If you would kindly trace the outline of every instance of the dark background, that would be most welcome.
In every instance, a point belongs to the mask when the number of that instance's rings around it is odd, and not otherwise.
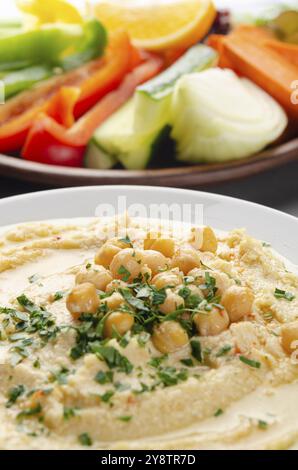
[[[298,161],[282,167],[244,179],[232,182],[205,187],[195,188],[205,191],[214,192],[255,202],[283,211],[298,217]],[[35,184],[18,181],[11,179],[0,177],[0,198],[31,192],[37,191],[51,188]]]

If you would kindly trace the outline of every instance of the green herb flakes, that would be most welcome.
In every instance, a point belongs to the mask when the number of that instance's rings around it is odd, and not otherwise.
[[[110,390],[106,392],[102,395],[100,395],[101,400],[106,403],[108,403],[115,393],[114,390]]]
[[[85,432],[85,433],[80,434],[78,438],[81,445],[86,446],[92,446],[92,440],[89,434]]]
[[[279,299],[283,299],[289,301],[291,301],[295,299],[295,295],[293,293],[282,290],[278,288],[276,288],[274,292],[274,294],[275,298]]]
[[[65,295],[63,291],[57,291],[54,295],[54,301],[56,301],[61,300],[64,296]]]
[[[120,242],[121,242],[127,245],[128,247],[133,248],[133,245],[129,236],[127,234],[124,238],[120,238],[119,241]]]
[[[192,356],[200,362],[202,362],[202,354],[201,345],[199,341],[197,340],[193,340],[189,342],[191,347]]]
[[[118,417],[119,420],[124,422],[128,422],[131,421],[132,417],[131,415],[125,415],[127,416],[122,416]]]
[[[220,348],[218,352],[216,353],[216,357],[220,357],[224,356],[229,352],[231,351],[232,347],[231,345],[224,345],[224,346]]]
[[[64,419],[67,420],[71,419],[72,418],[76,415],[76,410],[77,412],[76,408],[68,407],[64,407],[63,414]]]
[[[32,417],[41,413],[42,409],[42,408],[39,402],[37,405],[31,408],[28,408],[22,411],[17,415],[17,419],[19,420],[23,420],[23,419]]]
[[[194,365],[194,363],[192,359],[190,358],[184,358],[186,359],[181,359],[180,362],[184,365],[188,367],[193,367]]]
[[[262,430],[266,430],[268,427],[268,423],[266,421],[262,420],[258,420],[258,428]]]
[[[111,346],[103,346],[99,343],[92,343],[91,348],[92,352],[96,354],[105,361],[109,368],[115,368],[119,371],[124,372],[128,374],[133,370],[133,366],[128,359],[124,356],[120,354],[118,350]]]
[[[94,378],[94,380],[100,384],[112,383],[113,381],[113,372],[111,371],[99,371]]]
[[[260,369],[261,367],[261,363],[258,361],[252,360],[244,356],[239,356],[240,361],[249,366],[253,368]]]
[[[19,397],[23,395],[25,391],[25,387],[21,384],[11,388],[8,392],[8,400],[6,403],[6,407],[9,408],[16,402]]]
[[[175,367],[166,367],[159,369],[157,375],[158,377],[165,387],[175,385],[182,381],[186,381],[188,377],[188,373],[186,369],[177,370]]]
[[[122,264],[118,270],[118,273],[121,277],[124,282],[127,282],[129,279],[131,275],[131,274]]]

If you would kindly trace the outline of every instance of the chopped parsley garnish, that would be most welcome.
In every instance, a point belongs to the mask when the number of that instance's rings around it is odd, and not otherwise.
[[[121,391],[125,391],[130,389],[131,388],[129,384],[127,384],[119,382],[115,382],[114,385],[116,389],[117,390],[121,392]]]
[[[80,434],[78,438],[80,443],[84,446],[91,446],[92,444],[92,440],[89,434],[85,432],[85,433]]]
[[[99,343],[93,343],[91,346],[91,350],[101,359],[105,361],[109,368],[115,368],[119,371],[124,372],[128,374],[133,370],[133,366],[129,360],[124,356],[120,354],[118,350],[111,346],[104,346]]]
[[[261,363],[258,361],[252,360],[246,357],[241,355],[242,356],[239,356],[240,361],[249,366],[257,369],[261,368]]]
[[[150,298],[152,291],[152,290],[149,285],[143,285],[137,292],[136,297],[139,298]]]
[[[191,293],[191,291],[188,287],[184,287],[182,288],[178,291],[178,295],[182,297],[184,300],[188,298]]]
[[[17,419],[21,420],[27,418],[40,414],[42,410],[40,403],[37,404],[37,405],[31,408],[28,408],[22,411],[17,415]]]
[[[30,284],[32,284],[36,282],[37,282],[40,277],[38,274],[35,274],[31,275],[28,279]]]
[[[59,329],[56,325],[54,316],[43,308],[36,305],[31,301],[30,301],[24,294],[16,298],[21,307],[22,306],[29,315],[29,317],[25,328],[23,329],[28,333],[38,333],[39,337],[45,342],[55,338],[59,330]]]
[[[133,246],[133,245],[129,236],[127,234],[124,238],[120,238],[119,241],[120,242],[121,242],[127,245],[132,248]]]
[[[135,390],[133,390],[133,393],[137,395],[144,393],[148,391],[150,391],[150,387],[144,383],[142,382],[139,384],[141,385],[141,389]]]
[[[231,345],[224,345],[224,346],[220,348],[218,352],[216,353],[216,357],[221,357],[225,355],[229,352],[231,351],[232,347]]]
[[[86,264],[86,269],[89,270],[92,266],[92,265],[90,262]]]
[[[224,413],[222,409],[221,408],[217,409],[218,410],[214,413],[214,417],[217,417],[223,414]]]
[[[202,354],[201,345],[199,341],[197,340],[193,340],[189,342],[191,347],[192,356],[200,362],[202,362]]]
[[[54,295],[54,301],[57,301],[63,298],[64,296],[64,292],[62,291],[57,291]]]
[[[152,305],[159,305],[163,304],[166,299],[167,295],[165,289],[155,290],[153,287],[152,298]]]
[[[205,272],[205,283],[199,286],[201,289],[206,290],[208,291],[206,299],[209,302],[213,300],[218,289],[217,290],[216,283],[216,279],[210,275],[209,271]]]
[[[118,417],[119,420],[124,422],[128,422],[131,421],[132,417],[131,415],[125,415],[127,416],[122,416]]]
[[[20,396],[24,394],[25,390],[25,387],[21,384],[11,388],[8,392],[8,400],[6,403],[6,407],[9,408],[15,403]]]
[[[67,384],[68,376],[70,373],[69,369],[65,368],[66,367],[61,367],[61,369],[57,372],[52,372],[52,381],[56,381],[61,385]]]
[[[278,288],[276,288],[274,292],[274,296],[278,299],[284,299],[288,301],[291,301],[295,299],[295,295],[293,293],[285,291]]]
[[[180,362],[184,365],[188,367],[193,367],[194,365],[194,363],[192,359],[190,358],[184,358],[186,359],[181,359]]]
[[[131,293],[129,289],[120,289],[120,292],[121,294],[129,305],[132,307],[142,311],[146,311],[150,310],[146,306],[144,302],[145,301],[140,298],[136,297]]]
[[[100,395],[101,400],[106,403],[108,403],[114,394],[115,393],[114,390],[110,390],[106,392],[102,395]]]
[[[258,420],[258,428],[262,430],[266,430],[268,427],[268,423],[266,421],[262,420]]]
[[[123,281],[127,282],[129,279],[131,275],[131,274],[122,264],[118,270],[118,273],[122,278]]]
[[[41,365],[40,362],[39,358],[38,360],[37,358],[33,363],[33,367],[39,369]]]
[[[161,364],[167,357],[167,355],[162,355],[164,356],[156,357],[151,358],[149,362],[147,363],[151,366],[155,368],[158,368]]]
[[[68,407],[64,407],[63,414],[64,419],[67,420],[68,420],[74,417],[76,414],[77,409],[76,408]]]
[[[157,375],[158,377],[165,387],[175,385],[182,381],[186,381],[188,377],[188,373],[186,369],[182,369],[178,370],[174,367],[166,367],[159,370],[158,369]]]
[[[94,378],[95,381],[101,384],[112,383],[113,381],[113,372],[111,371],[99,371]]]

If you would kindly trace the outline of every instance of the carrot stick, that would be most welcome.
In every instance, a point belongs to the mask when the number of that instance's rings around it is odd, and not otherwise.
[[[293,92],[293,87],[298,78],[298,68],[296,62],[290,61],[289,56],[290,52],[283,54],[279,52],[266,44],[271,40],[266,31],[261,28],[249,27],[240,27],[227,36],[222,36],[222,40],[211,38],[211,43],[219,52],[221,56],[220,65],[226,64],[237,73],[250,79],[266,91],[282,105],[291,118],[298,119],[298,105],[292,100]],[[287,50],[292,49],[287,46]]]
[[[298,45],[292,44],[287,43],[272,39],[273,40],[267,40],[265,43],[266,46],[279,53],[280,54],[289,61],[289,62],[298,67]]]

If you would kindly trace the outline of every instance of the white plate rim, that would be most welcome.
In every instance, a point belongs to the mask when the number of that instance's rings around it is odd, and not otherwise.
[[[204,223],[223,230],[228,230],[245,227],[252,236],[271,243],[278,252],[298,265],[298,252],[297,248],[298,232],[298,218],[274,209],[252,202],[219,194],[186,189],[150,186],[128,185],[105,185],[101,186],[88,186],[47,190],[4,198],[0,200],[0,226],[2,231],[9,225],[40,220],[46,220],[69,217],[58,215],[67,208],[71,213],[70,217],[91,217],[95,215],[87,208],[88,201],[104,195],[104,199],[111,202],[117,195],[122,195],[147,204],[153,200],[157,201],[162,200],[181,202],[190,201],[203,204],[206,209]],[[84,211],[73,216],[75,210]],[[34,217],[34,213],[42,215]]]

